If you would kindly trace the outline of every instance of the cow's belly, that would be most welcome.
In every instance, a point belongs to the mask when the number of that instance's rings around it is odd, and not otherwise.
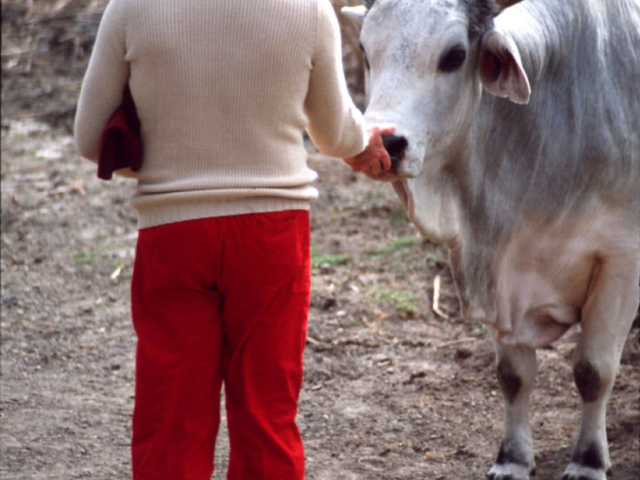
[[[597,209],[597,213],[586,215],[581,220],[561,221],[542,227],[533,223],[525,224],[514,233],[499,260],[496,290],[494,325],[499,343],[507,345],[525,345],[535,348],[543,347],[556,340],[573,324],[580,321],[580,312],[588,297],[591,283],[603,261],[612,255],[624,254],[629,243],[629,231],[620,215],[605,209]]]

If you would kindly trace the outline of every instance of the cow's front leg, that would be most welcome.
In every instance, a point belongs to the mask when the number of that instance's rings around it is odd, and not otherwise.
[[[499,382],[505,401],[504,429],[502,443],[495,463],[486,477],[492,480],[528,480],[535,471],[535,466],[531,428],[529,422],[529,398],[534,385],[537,368],[535,350],[525,347],[509,347],[497,346],[497,374]]]
[[[638,305],[638,259],[631,258],[626,261],[619,261],[617,265],[610,261],[603,264],[596,278],[582,313],[582,329],[574,357],[574,376],[582,401],[582,416],[580,430],[570,463],[561,480],[606,480],[611,468],[606,432],[606,407],[616,376],[623,348]]]
[[[571,462],[562,476],[562,480],[606,480],[611,466],[606,431],[606,407],[614,381],[619,360],[618,346],[605,346],[600,338],[591,338],[591,329],[582,330],[580,341],[576,349],[574,361],[574,378],[582,400],[582,414],[580,432],[571,458]],[[595,344],[599,344],[601,349],[594,350]]]

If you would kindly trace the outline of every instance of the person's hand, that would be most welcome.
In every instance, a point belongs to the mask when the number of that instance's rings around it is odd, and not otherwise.
[[[389,155],[384,146],[382,139],[382,135],[389,135],[395,132],[396,127],[393,125],[372,125],[368,128],[369,140],[368,145],[364,151],[358,155],[354,157],[345,158],[344,160],[351,168],[352,172],[362,172],[374,177],[377,177],[391,169],[391,160]]]

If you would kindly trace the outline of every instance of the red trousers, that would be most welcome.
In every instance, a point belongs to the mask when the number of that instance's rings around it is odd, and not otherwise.
[[[132,286],[132,311],[134,326],[138,336],[135,401],[133,418],[132,463],[134,480],[209,480],[212,474],[215,442],[220,420],[220,392],[224,383],[230,445],[228,480],[301,480],[304,476],[304,457],[302,443],[295,419],[302,380],[302,361],[309,307],[310,275],[309,214],[305,211],[287,211],[192,220],[144,229],[139,234]]]

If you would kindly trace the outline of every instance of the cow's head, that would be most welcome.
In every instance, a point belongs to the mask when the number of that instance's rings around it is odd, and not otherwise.
[[[518,1],[476,0],[365,0],[365,5],[358,7],[345,7],[342,12],[361,28],[361,45],[366,61],[367,108],[365,118],[372,123],[394,123],[397,127],[396,133],[384,141],[396,163],[395,171],[400,178],[417,177],[425,167],[432,169],[435,162],[441,166],[461,144],[481,95],[482,87],[489,93],[507,98],[518,103],[528,103],[530,91],[529,82],[521,64],[520,55],[513,40],[494,29],[493,18],[504,9]],[[387,179],[394,180],[396,175],[389,175]]]

